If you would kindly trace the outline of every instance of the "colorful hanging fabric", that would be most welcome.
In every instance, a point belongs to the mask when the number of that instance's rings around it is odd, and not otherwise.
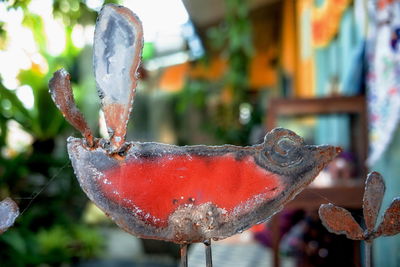
[[[283,0],[282,15],[282,37],[281,58],[281,62],[282,68],[285,74],[293,76],[296,74],[297,56],[297,51],[296,51],[298,44],[297,38],[296,21],[296,10],[295,1],[291,0]]]
[[[400,115],[400,2],[396,1],[385,0],[375,1],[370,1],[370,14],[369,37],[367,49],[367,61],[368,65],[367,84],[368,107],[369,111],[370,152],[368,162],[371,167],[383,154],[392,141],[393,135],[398,126]]]
[[[312,37],[313,45],[318,48],[327,46],[339,31],[341,19],[344,12],[347,8],[351,2],[351,0],[325,0],[321,6],[317,7],[313,4],[312,13]]]
[[[295,95],[299,97],[323,97],[333,95],[345,95],[349,96],[358,94],[362,86],[363,68],[361,63],[364,57],[365,45],[365,20],[363,16],[363,0],[298,0],[297,4],[298,44],[298,67],[296,75],[297,81],[295,91]],[[350,120],[348,116],[333,116],[321,117],[317,120],[315,138],[317,142],[339,144],[347,150],[350,146]]]
[[[354,95],[360,92],[360,85],[363,81],[362,65],[359,63],[364,59],[366,32],[365,4],[364,0],[298,0],[296,3],[296,13],[297,17],[296,26],[296,30],[298,45],[295,79],[295,91],[294,95],[298,97],[306,97],[325,96],[333,93],[343,95]],[[332,80],[337,80],[337,90],[332,93]]]
[[[315,89],[316,85],[315,80],[315,74],[314,51],[312,44],[311,14],[312,2],[311,0],[296,0],[297,21],[298,43],[298,61],[295,85],[295,97],[315,97]]]

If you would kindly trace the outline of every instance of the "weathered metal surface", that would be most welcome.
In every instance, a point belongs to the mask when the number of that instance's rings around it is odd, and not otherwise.
[[[385,185],[382,177],[378,172],[373,172],[368,175],[365,188],[365,191],[363,199],[363,204],[364,218],[367,230],[370,233],[372,233],[374,229],[379,212],[382,202],[385,191]]]
[[[69,123],[73,126],[85,137],[88,146],[93,146],[93,135],[87,124],[87,123],[82,114],[77,107],[74,100],[73,94],[70,83],[70,74],[64,69],[60,69],[54,73],[53,78],[49,81],[50,94],[57,107],[62,113]]]
[[[372,242],[372,240],[382,235],[387,236],[398,234],[400,231],[400,198],[395,198],[389,207],[385,212],[381,223],[376,230],[376,221],[381,205],[385,189],[385,184],[381,175],[376,172],[372,172],[367,176],[363,202],[363,210],[366,227],[364,232],[348,211],[340,207],[337,207],[332,204],[324,204],[320,206],[319,213],[322,222],[329,231],[338,234],[345,234],[349,239],[360,240],[364,240],[368,242]]]
[[[83,146],[82,139],[70,138],[68,142],[68,150],[72,164],[81,186],[88,196],[123,229],[139,237],[160,239],[180,243],[202,242],[207,239],[222,239],[242,231],[257,223],[263,222],[278,211],[314,179],[319,172],[340,150],[331,146],[306,146],[302,139],[289,130],[276,129],[265,136],[265,143],[249,147],[223,146],[187,146],[183,147],[154,143],[130,143],[123,158],[110,157],[106,148],[99,146],[94,149],[88,149]]]
[[[143,42],[143,32],[141,23],[137,16],[128,9],[121,6],[113,5],[105,5],[101,11],[97,20],[94,41],[93,63],[96,83],[101,101],[107,127],[110,137],[112,148],[115,151],[119,150],[125,141],[126,129],[133,103],[136,85],[138,77],[137,70],[139,66]]]
[[[340,207],[338,207],[332,204],[322,204],[319,210],[319,215],[325,227],[331,232],[337,234],[345,234],[349,239],[358,240],[363,240],[364,238],[363,231],[359,224],[356,222],[350,212]]]
[[[400,198],[395,198],[392,202],[389,207],[385,212],[383,219],[377,230],[377,235],[390,236],[398,234],[400,231]]]
[[[10,198],[7,198],[0,202],[0,234],[4,233],[9,228],[13,225],[16,219],[19,215],[19,209],[16,203]]]
[[[140,22],[135,15],[123,7],[107,4],[100,13],[96,28],[94,44],[94,64],[96,80],[111,139],[91,139],[82,115],[78,112],[74,104],[68,74],[63,71],[56,72],[54,77],[50,83],[53,99],[69,121],[84,135],[86,139],[68,138],[68,152],[79,183],[89,198],[126,231],[139,237],[164,240],[182,244],[220,239],[239,233],[255,224],[263,222],[277,212],[315,178],[318,173],[340,152],[339,148],[331,146],[315,146],[305,145],[303,139],[291,131],[284,129],[276,129],[267,134],[262,144],[246,147],[239,147],[230,145],[218,146],[188,146],[182,147],[156,143],[125,142],[126,125],[132,104],[136,82],[136,71],[139,64],[143,36]]]
[[[319,213],[320,218],[324,226],[331,232],[337,234],[345,234],[349,239],[365,241],[365,266],[370,267],[371,265],[371,249],[373,240],[381,236],[389,236],[398,234],[400,231],[400,198],[395,198],[389,207],[385,212],[381,223],[376,230],[375,227],[385,190],[385,184],[381,175],[376,172],[372,172],[367,176],[363,202],[363,211],[366,228],[364,232],[359,225],[355,221],[350,212],[340,207],[335,206],[332,204],[324,204],[320,206]]]

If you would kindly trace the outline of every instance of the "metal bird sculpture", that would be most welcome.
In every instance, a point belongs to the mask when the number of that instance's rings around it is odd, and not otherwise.
[[[143,41],[143,34],[141,22],[128,8],[110,4],[104,6],[100,12],[95,28],[93,61],[96,82],[110,139],[96,139],[75,104],[72,93],[69,74],[63,69],[56,72],[49,83],[52,98],[65,117],[85,138],[68,138],[68,152],[81,187],[90,199],[122,228],[135,236],[169,241],[185,245],[189,243],[222,239],[240,232],[254,225],[265,221],[278,211],[316,177],[326,164],[340,152],[339,148],[331,146],[313,146],[305,145],[303,139],[291,131],[279,128],[268,133],[263,143],[254,146],[240,147],[231,145],[217,146],[179,146],[156,143],[125,142],[125,138],[128,119],[132,108]]]

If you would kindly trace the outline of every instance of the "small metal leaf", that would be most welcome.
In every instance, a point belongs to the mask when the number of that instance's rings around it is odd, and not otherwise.
[[[371,233],[374,229],[381,205],[385,191],[385,184],[381,175],[377,172],[373,172],[368,175],[366,180],[366,184],[364,196],[363,201],[363,210],[365,222],[368,232]]]
[[[364,238],[363,231],[358,223],[354,219],[350,212],[343,208],[334,205],[330,203],[331,204],[324,204],[320,206],[319,211],[319,215],[325,227],[331,232],[337,234],[345,234],[349,239],[358,240],[363,240]]]
[[[395,198],[392,202],[389,207],[385,212],[383,219],[377,230],[377,235],[391,236],[394,235],[398,234],[400,231],[400,198]]]
[[[87,124],[87,123],[82,114],[77,107],[75,103],[70,82],[70,74],[64,69],[60,69],[54,73],[52,78],[49,83],[50,93],[53,100],[57,107],[62,113],[64,117],[68,120],[70,124],[80,132],[85,138],[89,146],[93,146],[93,136],[91,131]]]
[[[4,233],[7,229],[13,225],[15,220],[19,215],[19,209],[16,203],[10,198],[7,198],[0,202],[0,234]]]
[[[104,6],[100,12],[96,25],[94,40],[94,45],[93,62],[95,77],[100,98],[102,102],[102,109],[104,113],[107,126],[113,148],[116,152],[125,142],[126,129],[134,98],[135,90],[137,82],[137,72],[140,62],[141,54],[143,43],[143,32],[141,23],[137,16],[128,9],[124,7],[110,4]]]

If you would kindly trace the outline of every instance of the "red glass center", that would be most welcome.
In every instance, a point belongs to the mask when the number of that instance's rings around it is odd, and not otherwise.
[[[136,159],[122,164],[106,172],[100,184],[103,191],[107,198],[135,212],[145,221],[155,226],[165,226],[170,215],[179,207],[183,205],[198,205],[210,202],[220,208],[225,209],[228,213],[241,204],[261,194],[264,200],[272,199],[282,190],[279,176],[265,170],[256,164],[250,155],[239,160],[235,158],[233,154],[226,154],[222,156],[207,157],[174,155],[172,154],[161,157]]]

